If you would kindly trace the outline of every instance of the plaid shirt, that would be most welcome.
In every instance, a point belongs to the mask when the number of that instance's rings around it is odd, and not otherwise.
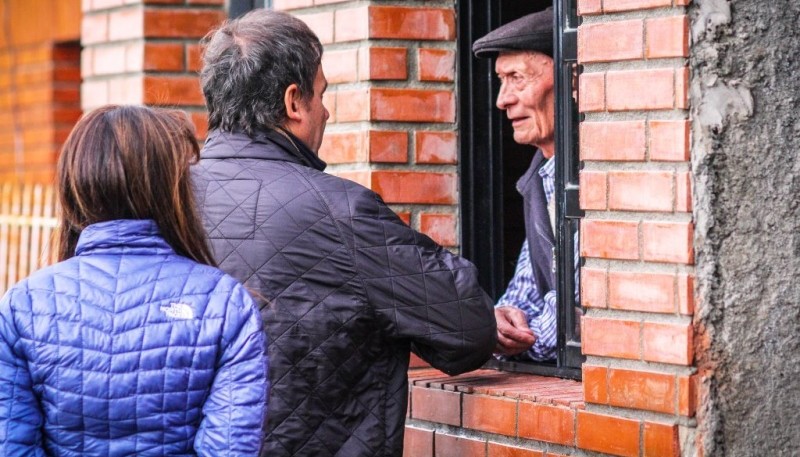
[[[556,357],[557,332],[556,325],[557,309],[556,290],[544,291],[544,297],[538,289],[534,280],[527,239],[521,249],[514,275],[505,292],[495,307],[511,306],[521,309],[525,314],[530,328],[533,332],[537,339],[531,348],[524,355],[533,360],[538,361],[552,360]],[[541,177],[546,198],[549,206],[554,194],[555,162],[552,157],[537,171]]]

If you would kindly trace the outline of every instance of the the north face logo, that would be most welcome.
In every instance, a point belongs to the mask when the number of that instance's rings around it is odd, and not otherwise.
[[[194,318],[194,312],[192,308],[188,304],[180,303],[170,303],[169,306],[163,305],[159,309],[166,314],[169,318],[176,319],[181,319],[185,320]]]

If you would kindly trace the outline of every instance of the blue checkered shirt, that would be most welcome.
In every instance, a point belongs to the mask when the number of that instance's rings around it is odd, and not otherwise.
[[[557,310],[556,290],[545,291],[544,296],[539,291],[534,280],[527,238],[521,249],[514,275],[502,297],[498,300],[496,307],[511,306],[521,309],[525,314],[530,328],[536,337],[536,341],[530,349],[522,355],[536,361],[542,361],[555,359],[557,350],[557,330],[556,326]],[[554,195],[555,161],[552,157],[537,171],[542,179],[544,192],[549,205]]]

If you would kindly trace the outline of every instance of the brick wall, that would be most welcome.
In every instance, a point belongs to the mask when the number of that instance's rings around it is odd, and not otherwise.
[[[320,154],[329,164],[328,172],[354,180],[378,192],[405,220],[443,245],[453,247],[457,245],[457,195],[454,75],[456,23],[452,2],[395,2],[391,5],[350,1],[312,0],[275,0],[274,8],[292,13],[303,20],[315,31],[324,45],[323,68],[330,85],[324,101],[331,114]]]

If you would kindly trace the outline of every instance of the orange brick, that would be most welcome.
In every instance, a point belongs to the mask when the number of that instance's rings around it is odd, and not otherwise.
[[[582,369],[583,377],[584,397],[586,402],[600,404],[608,404],[608,394],[607,377],[608,371],[605,367],[583,364]]]
[[[581,223],[581,256],[611,259],[623,259],[634,260],[639,258],[638,237],[638,223],[630,221],[618,221],[583,219]]]
[[[145,9],[144,14],[144,36],[150,38],[201,38],[225,19],[224,12],[220,10],[202,9]]]
[[[580,172],[579,176],[580,184],[580,208],[586,210],[603,210],[607,209],[607,173],[600,171],[585,170]]]
[[[334,12],[324,12],[318,13],[297,15],[296,17],[306,23],[309,27],[317,36],[322,44],[329,44],[334,42]]]
[[[574,409],[521,401],[519,405],[519,437],[566,445],[572,445],[575,441],[574,421],[575,415]]]
[[[451,50],[441,49],[436,49],[422,48],[418,50],[418,73],[420,81],[453,82],[455,73],[455,52]]]
[[[391,89],[387,88],[373,88],[370,92],[370,119],[377,121],[424,122],[455,122],[455,101],[453,92],[446,90]]]
[[[426,234],[439,244],[443,246],[452,247],[457,245],[456,218],[453,214],[440,214],[422,213],[420,216],[420,231]]]
[[[435,457],[448,457],[485,456],[487,445],[485,440],[479,440],[457,436],[448,435],[444,433],[436,433],[434,439]]]
[[[639,455],[639,421],[593,413],[585,411],[578,411],[577,428],[577,442],[579,448],[625,457],[634,457]]]
[[[656,58],[683,57],[688,57],[689,28],[688,23],[688,16],[682,14],[681,16],[665,17],[648,19],[645,23],[646,25],[646,55],[647,59]]]
[[[190,44],[186,46],[187,60],[187,71],[198,72],[202,69],[202,46],[195,44]]]
[[[406,225],[410,225],[411,215],[411,213],[406,211],[400,211],[396,212],[396,214]],[[412,353],[411,358],[412,356],[412,361],[416,358],[418,359],[419,357]],[[428,363],[423,361],[423,363],[427,364]]]
[[[371,171],[342,171],[334,174],[342,178],[350,180],[359,184],[365,187],[369,187],[371,184]]]
[[[446,132],[430,131],[417,131],[415,135],[416,163],[433,164],[455,164],[457,161],[457,138],[455,133],[450,131]]]
[[[674,105],[674,71],[670,69],[655,69],[608,72],[606,76],[606,87],[607,107],[609,111],[644,110],[671,109]]]
[[[387,203],[449,204],[457,203],[456,192],[457,179],[455,175],[450,173],[400,172],[396,171],[374,171],[372,178],[372,189],[380,194]]]
[[[349,41],[364,40],[369,38],[369,32],[370,12],[367,6],[362,7],[342,9],[336,9],[334,13],[331,36],[336,43]]]
[[[614,122],[581,122],[580,127],[580,152],[581,160],[612,160],[641,161],[645,159],[646,144],[645,121],[616,121]]]
[[[680,455],[680,449],[678,427],[676,424],[665,424],[646,422],[644,423],[643,438],[644,442],[643,451],[643,457],[676,457]]]
[[[407,48],[383,47],[371,47],[358,49],[359,59],[358,64],[359,78],[362,80],[404,80],[408,78],[407,59]]]
[[[614,406],[674,414],[676,409],[675,401],[676,389],[675,375],[670,374],[618,369],[609,369],[608,392],[609,404]]]
[[[581,289],[581,306],[589,308],[605,308],[608,306],[607,299],[608,290],[607,289],[607,276],[605,270],[588,268],[584,267],[581,271],[580,283]]]
[[[649,122],[650,137],[649,144],[649,155],[651,160],[656,161],[688,161],[690,158],[690,149],[689,144],[690,136],[690,124],[688,120],[669,121],[665,120],[653,120]]]
[[[688,264],[693,264],[693,224],[689,222],[648,222],[642,223],[642,231],[643,259],[649,261]]]
[[[689,71],[688,66],[675,71],[675,108],[680,109],[688,109],[689,105],[688,97],[689,77]]]
[[[678,297],[678,306],[680,314],[691,315],[694,311],[694,276],[687,274],[679,274],[678,277],[677,287]]]
[[[580,16],[596,15],[602,13],[602,0],[578,0],[577,9]]]
[[[637,272],[610,271],[609,276],[609,308],[616,309],[663,313],[671,313],[676,311],[675,300],[675,276],[670,274],[643,273]]]
[[[643,58],[643,40],[644,22],[640,19],[635,20],[617,21],[583,25],[578,28],[578,63],[621,61]]]
[[[676,205],[675,210],[681,212],[692,212],[692,176],[690,172],[681,172],[676,175]]]
[[[648,9],[672,6],[672,0],[603,0],[603,8],[605,13]]]
[[[322,60],[323,71],[329,84],[333,84],[349,82],[354,82],[358,80],[358,55],[359,51],[356,49],[346,49],[344,50],[336,50],[323,53]]]
[[[369,132],[369,162],[396,163],[406,163],[408,160],[408,133],[404,131],[381,131],[373,130]]]
[[[368,120],[369,116],[369,93],[368,89],[354,89],[356,90],[338,91],[336,95],[335,111],[336,115],[335,122],[346,122]],[[331,112],[329,105],[325,105],[329,108],[329,112]]]
[[[403,457],[429,457],[433,455],[433,448],[434,432],[430,430],[426,430],[413,427],[405,426]]]
[[[648,361],[677,364],[687,366],[691,364],[692,360],[692,328],[690,324],[645,323],[643,329],[642,335],[643,343],[643,358]]]
[[[197,77],[185,77],[159,76],[147,75],[144,79],[144,98],[141,103],[156,105],[189,105],[204,106],[204,100]]]
[[[412,352],[410,355],[409,368],[429,368],[430,364]],[[405,212],[403,213],[396,213],[407,225],[410,217],[410,213]]]
[[[482,395],[465,395],[463,399],[462,423],[464,428],[473,429],[512,437],[516,437],[517,407],[517,401],[498,397]]]
[[[488,457],[543,457],[544,455],[543,451],[529,449],[501,444],[489,441],[488,446]]]
[[[579,108],[580,112],[592,112],[603,111],[605,108],[605,72],[597,72],[595,73],[582,73],[579,77]]]
[[[596,318],[584,316],[582,320],[582,350],[583,354],[632,359],[639,359],[639,344],[640,324],[636,322],[614,319]]]
[[[456,28],[454,10],[450,8],[401,7],[389,6],[371,6],[369,10],[369,38],[374,39],[440,40],[454,40]]]
[[[176,72],[184,70],[184,46],[180,43],[146,43],[144,46],[144,57],[143,70],[148,71],[171,71]]]
[[[622,171],[609,173],[609,210],[671,212],[673,208],[673,172],[661,171]]]
[[[202,140],[207,137],[208,129],[208,114],[204,111],[202,112],[193,112],[189,115],[192,122],[195,127],[195,132],[198,139]]]
[[[341,132],[331,133],[324,135],[322,144],[319,151],[319,157],[330,164],[366,162],[366,151],[363,132],[357,131],[355,132]]]
[[[678,377],[678,410],[679,414],[689,417],[694,417],[696,410],[697,388],[697,375],[692,376],[682,376]]]

